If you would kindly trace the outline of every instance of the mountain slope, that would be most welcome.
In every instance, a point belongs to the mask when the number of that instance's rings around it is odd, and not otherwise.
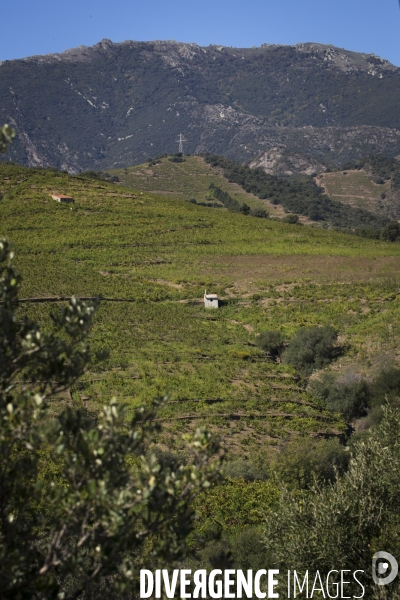
[[[208,151],[243,161],[266,149],[278,147],[312,155],[324,161],[342,162],[374,152],[382,152],[392,155],[400,153],[400,117],[397,107],[400,84],[400,69],[375,56],[354,53],[318,44],[301,44],[293,47],[265,45],[259,48],[241,49],[212,46],[206,48],[174,42],[126,42],[117,44],[105,40],[90,48],[82,47],[62,53],[0,63],[0,119],[14,124],[18,131],[18,139],[10,153],[14,160],[31,165],[53,165],[74,171],[90,168],[110,168],[143,162],[147,157],[177,149],[176,138],[181,131],[187,139],[185,150],[190,153]]]
[[[400,298],[398,276],[400,244],[379,241],[196,206],[164,195],[134,190],[85,177],[3,164],[0,168],[1,191],[6,192],[0,202],[1,235],[6,234],[14,244],[16,268],[23,275],[20,312],[51,326],[50,314],[55,312],[57,296],[103,296],[90,340],[96,350],[110,348],[109,360],[84,375],[82,381],[71,389],[73,402],[96,412],[113,395],[133,408],[167,392],[170,396],[160,415],[164,430],[160,439],[171,451],[181,444],[182,434],[204,423],[220,434],[229,452],[242,458],[267,456],[287,441],[299,435],[336,436],[345,431],[344,418],[330,411],[300,385],[291,366],[272,362],[255,344],[255,334],[266,329],[280,330],[286,340],[301,326],[333,324],[340,333],[340,344],[349,350],[335,365],[342,372],[373,374],[398,356]],[[225,301],[219,310],[206,311],[201,301],[205,288],[218,294]],[[74,204],[58,204],[49,195],[55,191],[74,197]]]
[[[367,226],[379,229],[387,225],[388,220],[397,218],[395,213],[382,210],[382,200],[378,204],[378,197],[389,184],[382,186],[371,183],[365,176],[343,178],[342,172],[321,174],[316,180],[309,176],[297,177],[290,179],[270,175],[260,170],[253,169],[218,156],[204,155],[204,157],[196,156],[184,157],[183,162],[174,162],[174,157],[161,157],[146,164],[109,171],[104,175],[116,177],[124,185],[152,192],[165,194],[179,199],[201,203],[213,203],[215,198],[210,188],[212,184],[229,194],[232,199],[240,204],[246,203],[253,210],[267,210],[271,217],[285,217],[288,211],[301,215],[300,221],[304,223],[313,223],[323,227],[332,226],[348,230]],[[376,202],[354,202],[352,197],[366,193],[362,187],[369,183],[369,191],[374,190]],[[340,189],[340,193],[328,186],[333,181],[343,183],[351,184],[351,189]]]
[[[112,176],[117,176],[120,182],[127,187],[139,188],[144,191],[160,194],[188,201],[194,199],[198,203],[209,203],[215,201],[209,185],[213,184],[227,193],[241,204],[245,203],[253,209],[266,209],[270,215],[276,217],[284,217],[285,213],[281,205],[274,205],[267,199],[260,199],[253,194],[247,192],[237,184],[228,182],[221,169],[213,168],[200,156],[184,156],[184,162],[172,162],[166,156],[151,162],[122,169],[118,169],[107,171]],[[308,221],[304,217],[303,221]]]

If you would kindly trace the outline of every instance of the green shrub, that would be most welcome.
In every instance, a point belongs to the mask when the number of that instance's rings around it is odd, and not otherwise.
[[[269,214],[265,209],[255,208],[257,209],[252,209],[250,212],[251,216],[257,217],[260,218],[269,218]]]
[[[283,348],[283,342],[282,335],[280,331],[272,330],[268,330],[260,333],[256,338],[256,345],[264,351],[271,355],[272,358],[276,359],[280,354]]]
[[[400,369],[392,368],[391,369],[382,371],[381,373],[371,386],[371,406],[379,406],[383,404],[387,401],[391,404],[398,404],[400,397]]]
[[[291,440],[282,450],[270,466],[271,473],[275,473],[277,479],[292,488],[306,488],[312,485],[315,478],[324,481],[333,481],[335,478],[335,471],[344,472],[346,469],[348,461],[348,455],[337,439],[324,439],[318,440],[307,437]]]
[[[400,227],[398,223],[396,222],[392,222],[387,224],[385,228],[381,231],[381,239],[387,241],[391,241],[393,242],[400,238]]]
[[[291,224],[298,224],[299,220],[299,216],[296,214],[287,214],[282,220],[283,222]]]
[[[311,382],[309,388],[312,394],[324,401],[328,409],[334,412],[340,412],[348,419],[365,415],[368,407],[370,396],[370,390],[366,381],[361,379],[357,374],[347,374],[344,376],[335,377],[334,373],[324,373],[320,378]]]
[[[280,493],[276,485],[270,481],[246,481],[242,478],[236,479],[226,478],[222,484],[213,486],[198,496],[194,502],[193,507],[197,515],[197,531],[201,536],[217,529],[226,533],[238,531],[248,526],[258,526],[262,520],[264,515],[278,500]]]
[[[238,569],[244,570],[251,569],[254,571],[265,568],[265,565],[269,563],[269,553],[265,545],[263,537],[263,533],[258,527],[248,527],[235,536],[232,536],[230,542],[231,553],[233,561],[233,565]]]
[[[266,477],[261,468],[249,461],[238,459],[233,461],[229,462],[225,465],[224,472],[226,476],[235,479],[241,478],[247,481],[261,480],[265,480]]]
[[[180,163],[185,162],[185,160],[181,152],[179,152],[177,153],[171,157],[168,158],[168,160],[174,163]]]
[[[311,374],[314,369],[319,369],[330,363],[335,354],[335,349],[334,344],[337,338],[337,333],[332,326],[327,325],[322,327],[315,326],[299,329],[291,341],[283,355],[283,362],[295,366],[303,376],[307,376]]]

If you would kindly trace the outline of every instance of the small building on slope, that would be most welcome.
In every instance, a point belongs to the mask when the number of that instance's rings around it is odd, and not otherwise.
[[[74,201],[75,200],[71,197],[66,195],[54,193],[52,193],[51,196],[53,199],[60,203],[73,203]]]
[[[205,308],[218,308],[219,306],[219,302],[217,294],[207,294],[207,292],[205,289],[204,298],[204,302]]]

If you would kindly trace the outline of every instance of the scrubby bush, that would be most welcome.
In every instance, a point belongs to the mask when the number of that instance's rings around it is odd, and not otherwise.
[[[180,163],[185,162],[185,160],[181,152],[179,152],[177,153],[171,157],[168,158],[168,160],[174,163]]]
[[[258,209],[252,209],[250,212],[251,216],[257,217],[260,218],[269,218],[269,214],[265,209],[261,209],[257,208]]]
[[[270,466],[270,471],[276,475],[278,480],[293,488],[306,488],[312,485],[315,478],[324,481],[334,481],[336,469],[340,472],[344,472],[348,462],[348,455],[337,439],[324,439],[318,440],[307,437],[300,437],[289,442],[272,462]]]
[[[391,404],[400,404],[400,369],[396,368],[390,368],[392,369],[382,371],[380,374],[371,386],[371,406],[379,406],[383,404],[387,401]]]
[[[283,362],[295,366],[303,376],[307,376],[311,374],[314,369],[319,369],[330,363],[335,354],[335,343],[337,339],[337,333],[332,326],[327,325],[322,327],[314,326],[299,329],[290,342],[287,349],[283,354]]]
[[[280,331],[272,330],[268,330],[260,333],[256,338],[256,345],[264,351],[271,355],[272,358],[275,359],[279,356],[283,348],[283,340],[282,335]]]
[[[340,412],[348,419],[365,415],[368,407],[370,396],[370,390],[367,382],[357,375],[351,373],[337,377],[332,373],[324,373],[321,377],[311,382],[309,388],[312,394],[324,401],[326,407],[334,412]]]
[[[91,179],[100,179],[102,178],[102,174],[99,172],[97,172],[92,170],[88,170],[81,173],[80,176]]]
[[[250,461],[242,460],[243,459],[239,459],[226,463],[224,470],[225,476],[235,479],[241,478],[247,481],[262,480],[266,480],[266,475],[261,468],[256,465]]]
[[[243,570],[251,569],[255,572],[260,569],[265,568],[265,565],[269,564],[269,553],[265,545],[263,537],[263,531],[256,527],[248,527],[237,535],[231,538],[231,553],[233,565],[235,568]]]
[[[287,214],[282,220],[283,222],[291,224],[298,224],[299,220],[299,216],[296,214]]]
[[[375,215],[363,209],[346,206],[335,200],[330,199],[316,184],[312,176],[300,176],[288,178],[282,178],[268,174],[262,169],[253,169],[245,165],[240,165],[224,157],[209,154],[205,154],[203,159],[213,167],[221,167],[224,175],[230,182],[239,184],[246,192],[251,193],[262,199],[269,199],[273,205],[281,204],[283,208],[291,213],[306,215],[312,220],[329,222],[333,226],[352,230],[356,227],[365,226],[372,226],[376,228],[382,228],[388,223],[387,218]]]
[[[381,230],[381,239],[387,241],[391,241],[393,242],[400,238],[400,227],[398,223],[396,222],[392,222],[387,224],[385,228]]]

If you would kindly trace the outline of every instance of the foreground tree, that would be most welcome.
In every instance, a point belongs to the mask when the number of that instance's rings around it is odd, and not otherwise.
[[[87,340],[95,307],[73,298],[54,320],[55,332],[46,332],[28,319],[17,319],[19,279],[12,266],[12,254],[6,240],[0,240],[0,597],[5,600],[91,599],[123,593],[125,598],[135,597],[140,567],[150,568],[160,560],[164,566],[184,557],[186,550],[186,538],[193,526],[192,502],[197,493],[219,478],[219,462],[216,443],[201,429],[188,444],[191,460],[185,465],[161,466],[149,449],[156,429],[153,421],[159,402],[138,410],[133,418],[128,418],[126,409],[113,401],[95,416],[69,405],[58,416],[49,407],[49,399],[72,385],[96,357],[92,355]]]
[[[400,485],[400,409],[386,408],[382,422],[362,441],[358,442],[347,472],[329,486],[316,485],[306,492],[283,493],[279,508],[268,515],[266,526],[266,539],[267,547],[274,557],[275,563],[283,569],[295,569],[304,575],[307,570],[315,574],[317,570],[326,575],[331,569],[355,571],[360,568],[366,572],[359,575],[366,589],[365,598],[400,598],[400,585],[399,578],[386,587],[380,588],[372,583],[371,563],[374,553],[383,550],[390,553],[400,562],[400,522],[399,507]],[[354,596],[360,596],[360,586],[353,585]],[[351,595],[351,586],[346,586],[346,594]]]

